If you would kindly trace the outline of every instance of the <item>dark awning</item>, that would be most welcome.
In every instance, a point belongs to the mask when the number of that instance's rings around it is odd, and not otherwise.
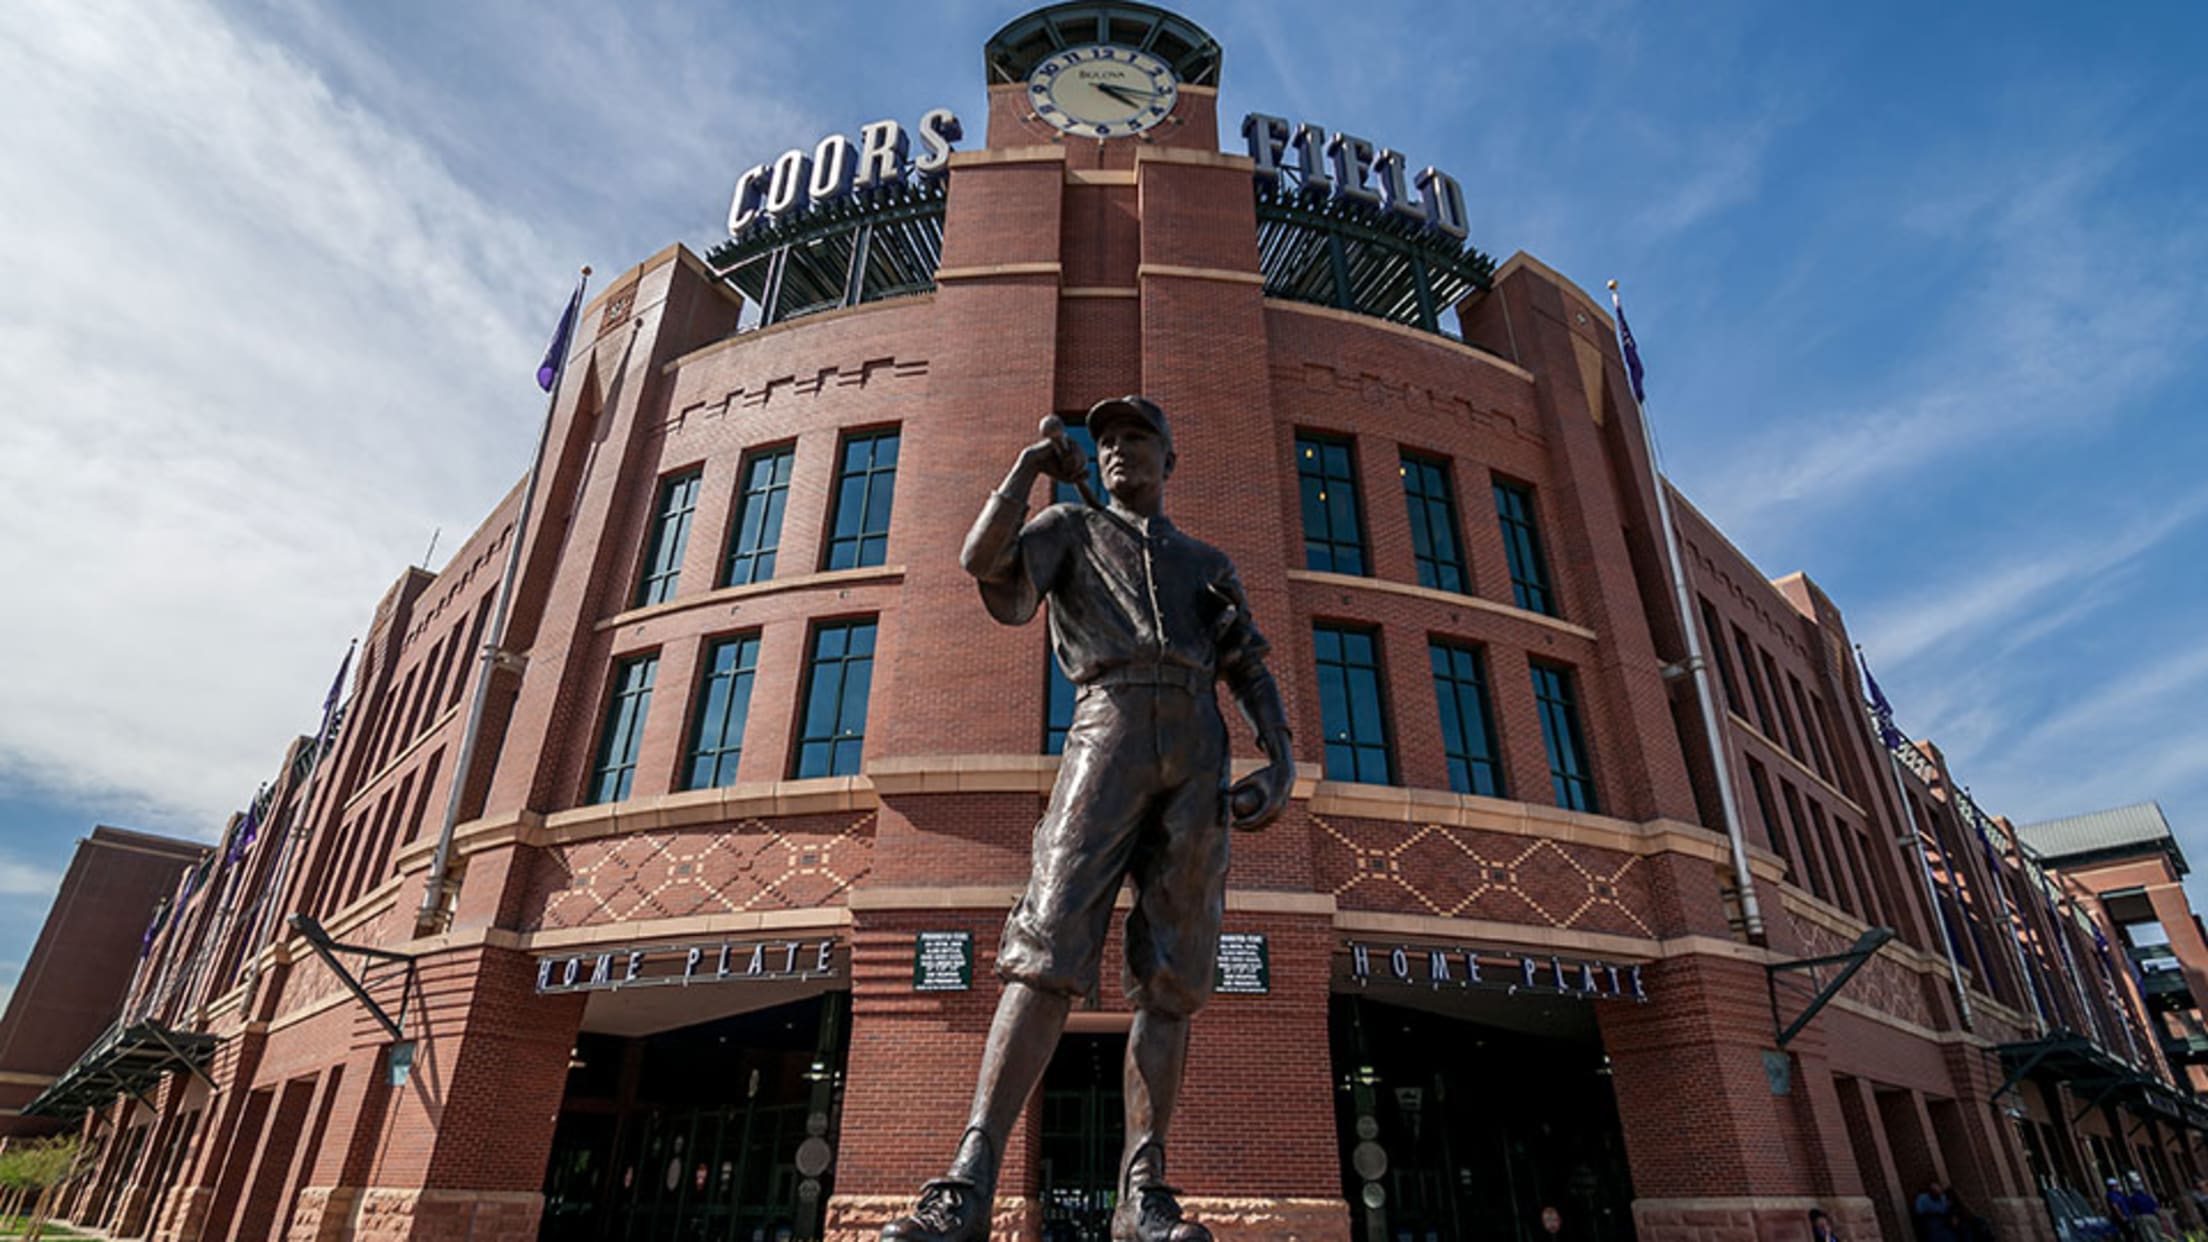
[[[2137,1114],[2208,1131],[2208,1109],[2159,1078],[2140,1071],[2076,1032],[2057,1030],[2042,1038],[1996,1046],[2007,1075],[1995,1098],[2031,1077],[2065,1084],[2084,1103],[2079,1116],[2105,1105],[2129,1105]]]
[[[129,1094],[144,1099],[166,1074],[185,1071],[205,1077],[204,1068],[219,1041],[214,1035],[172,1030],[150,1020],[126,1026],[114,1025],[71,1066],[22,1110],[25,1115],[40,1115],[70,1121],[109,1102],[116,1094]]]

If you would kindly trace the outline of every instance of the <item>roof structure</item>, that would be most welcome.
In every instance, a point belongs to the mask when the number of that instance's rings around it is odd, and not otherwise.
[[[2017,831],[2020,837],[2054,864],[2160,851],[2172,854],[2181,875],[2189,869],[2159,803],[2151,801],[2021,826]]]

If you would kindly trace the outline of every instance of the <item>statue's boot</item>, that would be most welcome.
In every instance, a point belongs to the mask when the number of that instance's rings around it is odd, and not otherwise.
[[[1212,1242],[1212,1233],[1203,1225],[1184,1219],[1175,1189],[1163,1183],[1163,1148],[1150,1142],[1137,1149],[1122,1175],[1122,1193],[1111,1220],[1112,1242]]]
[[[911,1212],[889,1221],[880,1232],[881,1242],[985,1242],[989,1239],[995,1180],[995,1145],[979,1127],[969,1129],[962,1140],[961,1159],[951,1174],[925,1183]]]

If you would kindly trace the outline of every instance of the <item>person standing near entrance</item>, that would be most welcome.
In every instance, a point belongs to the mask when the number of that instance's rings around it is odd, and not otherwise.
[[[1961,1242],[1951,1219],[1952,1205],[1945,1187],[1934,1181],[1916,1197],[1912,1208],[1919,1242]]]
[[[1125,938],[1132,1020],[1126,1063],[1126,1135],[1111,1231],[1114,1242],[1210,1242],[1209,1230],[1185,1218],[1166,1176],[1166,1142],[1186,1060],[1190,1019],[1209,997],[1224,903],[1229,828],[1259,829],[1284,810],[1295,775],[1285,712],[1233,564],[1223,553],[1178,531],[1162,513],[1163,488],[1177,461],[1165,413],[1145,397],[1101,401],[1087,415],[1110,504],[1054,505],[1027,521],[1027,498],[1039,474],[1081,481],[1087,464],[1051,418],[1043,438],[1025,449],[974,523],[960,556],[994,620],[1024,625],[1047,598],[1054,655],[1078,694],[1058,779],[1035,835],[1029,885],[1007,920],[996,967],[1006,986],[987,1041],[969,1122],[946,1175],[925,1185],[913,1210],[882,1228],[884,1242],[976,1242],[987,1237],[1004,1140],[1050,1062],[1073,1000],[1095,986],[1116,894],[1130,878],[1136,890]],[[1228,739],[1214,691],[1223,680],[1252,725],[1270,764],[1228,789]]]

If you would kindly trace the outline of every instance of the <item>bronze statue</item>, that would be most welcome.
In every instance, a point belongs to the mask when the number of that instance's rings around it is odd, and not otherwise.
[[[1185,1219],[1165,1175],[1166,1140],[1186,1060],[1190,1017],[1209,999],[1224,905],[1229,826],[1255,830],[1280,815],[1294,779],[1289,727],[1241,586],[1227,556],[1176,529],[1161,513],[1162,489],[1176,462],[1165,413],[1144,397],[1101,401],[1087,415],[1110,504],[1099,505],[1086,486],[1087,464],[1053,416],[987,501],[966,539],[961,558],[996,621],[1023,625],[1047,598],[1054,654],[1078,695],[1054,791],[1035,832],[1030,883],[1007,921],[996,968],[1006,985],[986,1044],[970,1119],[946,1176],[926,1184],[913,1211],[883,1227],[884,1242],[971,1242],[986,1238],[1004,1140],[1051,1061],[1073,1000],[1095,986],[1115,896],[1130,877],[1137,895],[1126,925],[1128,996],[1135,1009],[1125,1068],[1126,1141],[1111,1232],[1114,1242],[1209,1242],[1209,1230]],[[1250,721],[1270,763],[1229,789],[1229,743],[1214,691],[1222,679]],[[1039,472],[1081,484],[1087,504],[1055,504],[1027,521],[1027,497]]]

